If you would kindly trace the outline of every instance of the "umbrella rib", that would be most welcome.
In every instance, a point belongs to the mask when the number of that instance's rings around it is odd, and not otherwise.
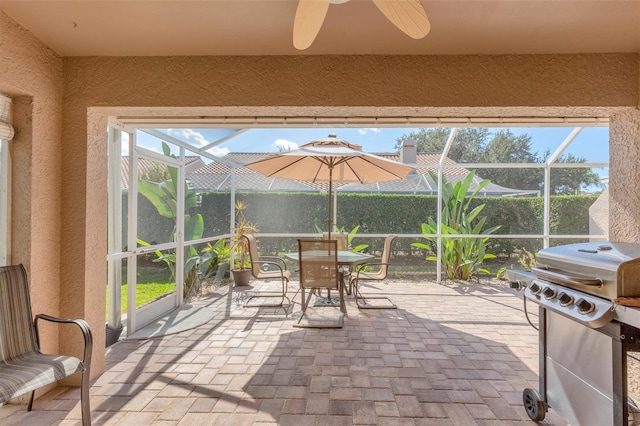
[[[317,169],[315,174],[314,177],[311,182],[315,183],[318,181],[318,177],[319,175],[322,171],[322,165],[326,165],[329,169],[336,165],[330,160],[328,161],[323,157],[310,157],[317,161],[321,164]],[[330,157],[328,158],[332,159],[335,157]]]
[[[384,169],[378,165],[377,165],[372,162],[366,157],[359,157],[370,164],[374,165],[374,166],[379,168],[396,177],[397,178],[402,178],[405,176],[402,176],[394,172],[387,169]]]
[[[348,161],[346,164],[347,166],[357,178],[359,183],[364,184],[364,182],[362,178],[352,166]]]

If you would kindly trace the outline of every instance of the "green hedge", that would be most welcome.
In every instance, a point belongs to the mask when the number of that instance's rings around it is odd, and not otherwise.
[[[421,225],[430,216],[436,217],[437,196],[394,194],[338,194],[338,226],[350,230],[359,224],[361,234],[419,234]],[[236,200],[242,200],[247,206],[245,212],[246,218],[256,224],[260,233],[316,233],[316,227],[326,230],[328,213],[328,195],[324,193],[236,193]],[[542,197],[515,198],[507,197],[475,198],[471,205],[486,204],[481,216],[487,216],[487,227],[501,225],[498,234],[541,234],[543,230],[543,215],[544,201]],[[592,196],[552,196],[550,202],[550,234],[589,234],[589,208],[598,197]],[[211,192],[202,194],[202,204],[191,213],[201,213],[204,219],[205,237],[228,233],[230,225],[230,193]],[[143,232],[150,241],[162,241],[171,230],[164,227],[168,219],[159,217],[153,206],[140,196],[140,215],[149,221]],[[518,240],[497,238],[491,240],[492,253],[511,253],[523,246],[536,252],[541,246],[541,240]],[[270,239],[268,244],[273,251],[295,249],[295,239]],[[368,243],[373,252],[382,248],[382,239],[371,240],[357,242]],[[400,241],[397,249],[409,250],[411,241]],[[158,227],[156,237],[151,228]]]

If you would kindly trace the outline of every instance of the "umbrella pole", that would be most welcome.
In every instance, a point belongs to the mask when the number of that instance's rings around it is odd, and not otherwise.
[[[329,241],[331,239],[332,221],[332,177],[333,167],[331,164],[329,167],[329,208],[328,213],[329,211],[328,228],[328,237]]]

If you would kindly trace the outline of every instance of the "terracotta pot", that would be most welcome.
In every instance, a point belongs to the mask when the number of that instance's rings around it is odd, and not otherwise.
[[[251,269],[239,270],[233,269],[235,270],[232,270],[233,275],[235,284],[237,286],[249,285],[249,283],[251,275]]]

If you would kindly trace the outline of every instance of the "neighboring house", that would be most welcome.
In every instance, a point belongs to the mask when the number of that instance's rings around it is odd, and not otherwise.
[[[416,153],[414,147],[402,147],[401,153],[373,153],[387,159],[417,166],[405,179],[366,184],[359,184],[355,183],[345,184],[333,183],[339,192],[364,193],[393,193],[433,195],[437,194],[437,183],[429,176],[429,171],[436,173],[438,164],[440,160],[440,154]],[[237,167],[235,175],[235,185],[236,191],[278,192],[313,192],[327,190],[327,183],[316,183],[279,178],[271,178],[244,167]],[[196,192],[212,191],[231,191],[231,176],[232,168],[224,163],[213,162],[186,174]],[[491,183],[479,193],[484,196],[536,196],[540,195],[538,190],[524,190],[508,188]],[[257,161],[273,154],[269,153],[230,153],[223,157],[225,161],[242,165]],[[471,170],[458,166],[456,167],[446,167],[443,172],[448,181],[455,182],[464,179]],[[477,176],[471,186],[472,191],[483,178]],[[446,158],[444,162],[447,165],[456,165],[453,160]]]

